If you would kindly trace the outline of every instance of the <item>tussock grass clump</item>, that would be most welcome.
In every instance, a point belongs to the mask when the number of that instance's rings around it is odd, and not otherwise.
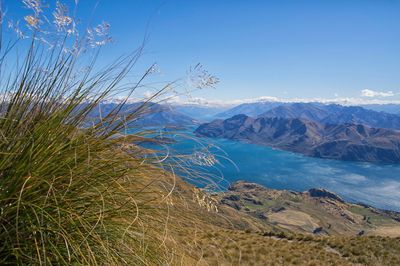
[[[142,80],[151,72],[151,67],[140,77],[138,82],[127,84],[124,80],[140,56],[142,47],[132,54],[122,58],[96,72],[95,59],[98,55],[96,51],[88,65],[83,65],[79,59],[90,45],[103,45],[109,38],[103,31],[107,28],[104,24],[89,32],[85,39],[70,39],[76,29],[64,6],[57,4],[57,9],[54,13],[58,34],[65,32],[62,36],[58,35],[50,47],[43,40],[44,32],[41,28],[47,20],[42,18],[43,9],[38,1],[24,1],[33,14],[24,18],[31,33],[28,43],[21,29],[16,30],[21,39],[1,45],[0,70],[1,95],[0,114],[0,265],[28,264],[32,265],[57,264],[111,265],[124,264],[164,264],[172,258],[165,248],[166,235],[164,226],[167,219],[167,203],[170,187],[162,184],[170,181],[169,177],[143,158],[150,157],[147,151],[138,147],[135,142],[144,139],[140,134],[125,136],[118,134],[126,125],[126,121],[136,120],[146,109],[147,101],[130,112],[118,114],[126,101],[122,102],[104,116],[91,119],[90,113],[104,100],[123,91],[128,96],[141,85]],[[18,45],[27,51],[23,54],[14,52]],[[8,63],[17,60],[17,65]],[[105,38],[103,42],[94,38]]]
[[[142,163],[140,148],[126,152],[123,143],[136,141],[134,137],[128,139],[111,137],[120,129],[121,123],[117,119],[117,113],[112,114],[88,128],[81,127],[87,115],[108,92],[103,92],[87,103],[88,94],[103,81],[103,77],[83,80],[70,89],[67,81],[72,61],[68,58],[60,58],[51,64],[50,72],[55,75],[44,74],[34,69],[36,54],[31,54],[25,63],[26,67],[15,82],[10,94],[2,103],[0,125],[1,140],[0,145],[0,222],[1,264],[19,264],[72,263],[97,264],[123,262],[128,258],[136,263],[149,258],[157,260],[156,254],[145,229],[141,224],[152,201],[160,197],[159,193],[149,192],[146,185],[152,181],[146,174],[152,171],[150,166]],[[157,217],[155,210],[151,216]]]

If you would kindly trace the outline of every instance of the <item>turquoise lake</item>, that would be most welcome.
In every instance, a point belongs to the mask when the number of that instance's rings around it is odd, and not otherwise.
[[[200,139],[200,141],[206,142],[210,149],[219,161],[216,167],[203,167],[203,170],[212,172],[224,178],[223,186],[228,186],[230,182],[241,180],[256,182],[270,188],[303,191],[313,188],[324,188],[336,193],[348,201],[364,203],[379,208],[400,211],[400,165],[388,165],[330,160],[307,157],[302,155],[273,149],[268,147],[222,139]],[[176,152],[184,154],[192,154],[204,148],[197,141],[190,139],[181,140],[171,146]],[[221,155],[229,158],[234,164],[228,160],[221,157]]]

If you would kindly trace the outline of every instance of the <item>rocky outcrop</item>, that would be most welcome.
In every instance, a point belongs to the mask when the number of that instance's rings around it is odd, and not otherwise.
[[[344,201],[343,199],[336,194],[327,190],[323,189],[311,188],[313,189],[309,189],[308,192],[311,197],[322,198],[327,198],[338,201],[343,203]]]

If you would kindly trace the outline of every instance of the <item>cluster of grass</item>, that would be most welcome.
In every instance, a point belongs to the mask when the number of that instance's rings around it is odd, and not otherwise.
[[[0,220],[0,264],[21,264],[72,263],[95,264],[125,262],[129,258],[130,262],[138,262],[149,258],[157,260],[157,254],[144,236],[146,230],[141,224],[145,216],[146,210],[155,197],[146,188],[146,183],[152,181],[143,177],[145,172],[151,170],[140,158],[140,149],[136,150],[134,156],[123,149],[123,144],[131,140],[111,137],[122,127],[115,112],[87,129],[81,127],[87,115],[110,90],[104,91],[87,103],[89,93],[102,82],[103,77],[92,79],[82,79],[71,89],[66,81],[70,75],[71,59],[62,57],[50,64],[44,75],[36,69],[36,55],[33,50],[26,60],[22,71],[11,85],[10,92],[1,105],[0,131],[1,135],[0,152],[0,203],[1,207]]]
[[[141,49],[95,72],[96,53],[88,65],[83,65],[79,58],[84,50],[76,47],[67,51],[69,32],[50,47],[42,43],[40,25],[41,7],[35,4],[40,1],[27,1],[26,5],[32,9],[33,14],[25,18],[28,22],[32,35],[28,45],[25,38],[0,46],[1,99],[0,108],[0,265],[16,265],[81,264],[85,265],[152,264],[165,264],[172,258],[165,246],[166,233],[164,226],[168,218],[167,199],[171,188],[163,184],[172,182],[169,176],[142,158],[150,156],[134,143],[144,138],[139,135],[123,136],[119,134],[126,126],[126,121],[135,120],[146,108],[146,102],[122,117],[119,113],[124,104],[124,100],[100,119],[89,120],[89,114],[104,100],[123,91],[128,95],[141,85],[142,80],[151,72],[151,67],[134,83],[122,83],[135,64],[141,53]],[[56,10],[58,22],[64,27],[71,25],[63,10]],[[19,53],[18,45],[27,52]]]

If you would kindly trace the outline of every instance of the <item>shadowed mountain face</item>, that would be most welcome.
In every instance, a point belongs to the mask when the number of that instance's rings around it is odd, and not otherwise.
[[[279,106],[264,113],[258,116],[261,117],[270,117],[293,118],[298,118],[318,122],[324,124],[344,124],[348,123],[353,124],[363,124],[371,127],[393,129],[400,129],[400,116],[383,112],[379,112],[356,106],[344,106],[333,104],[327,105],[312,103],[294,103],[294,104]]]
[[[373,162],[400,163],[400,132],[384,129],[372,128],[364,125],[348,124],[337,125],[323,124],[303,119],[295,118],[268,117],[252,118],[245,115],[238,115],[225,120],[214,120],[213,122],[201,125],[195,132],[198,136],[225,138],[235,140],[240,140],[257,144],[265,145],[285,150],[301,153],[308,156],[344,160]],[[315,117],[319,114],[311,114]]]

